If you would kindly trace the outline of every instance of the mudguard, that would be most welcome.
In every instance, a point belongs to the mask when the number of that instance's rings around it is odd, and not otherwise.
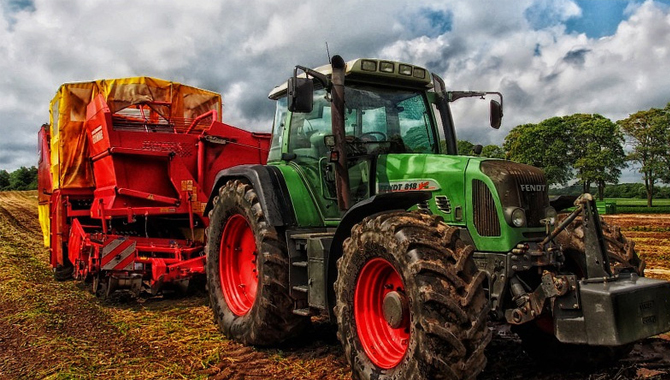
[[[243,179],[252,185],[259,198],[259,202],[269,222],[274,226],[292,226],[296,225],[296,220],[287,186],[279,169],[273,166],[259,165],[240,165],[220,171],[215,178],[214,185],[211,190],[205,210],[203,215],[208,215],[209,211],[213,208],[213,198],[218,195],[218,189],[230,180],[239,179]]]

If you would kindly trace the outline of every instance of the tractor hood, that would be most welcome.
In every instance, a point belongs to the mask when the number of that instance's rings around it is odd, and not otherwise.
[[[473,242],[479,250],[496,251],[509,251],[519,242],[538,239],[544,236],[544,228],[541,222],[549,205],[548,190],[544,173],[539,169],[527,165],[501,160],[464,156],[421,154],[389,154],[379,156],[376,171],[376,192],[431,191],[432,197],[426,206],[432,213],[442,216],[447,224],[467,227],[470,232]],[[516,226],[512,219],[513,212],[521,213],[524,218],[524,225]]]
[[[430,191],[434,194],[430,203],[444,218],[447,223],[460,224],[465,222],[464,217],[466,209],[465,194],[465,173],[470,161],[478,159],[465,156],[437,155],[433,154],[390,154],[378,156],[376,172],[377,176],[376,193],[412,191]]]

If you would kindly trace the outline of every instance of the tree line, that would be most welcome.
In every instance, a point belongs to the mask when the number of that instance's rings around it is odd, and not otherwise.
[[[536,124],[529,123],[514,127],[506,137],[502,147],[488,146],[483,148],[480,155],[486,157],[502,158],[535,166],[544,169],[548,183],[554,187],[564,187],[575,182],[581,186],[581,192],[591,192],[594,185],[599,199],[613,195],[606,193],[606,185],[618,183],[622,169],[632,164],[639,166],[644,182],[643,187],[648,206],[652,206],[653,198],[666,198],[667,189],[658,185],[662,182],[670,185],[670,102],[663,108],[653,108],[632,114],[627,118],[615,122],[598,114],[577,114],[546,119]],[[473,155],[472,143],[459,141],[459,153]],[[635,197],[640,197],[638,185],[636,186]],[[627,154],[624,148],[625,144],[630,147]],[[631,194],[623,188],[620,188],[623,193]]]
[[[33,166],[29,168],[22,167],[10,173],[6,170],[0,170],[0,191],[21,190],[33,190],[37,189],[37,168]]]
[[[621,184],[609,184],[604,190],[604,198],[629,198],[646,199],[646,189],[644,183],[623,183]],[[580,195],[585,191],[580,183],[574,185],[551,189],[550,194],[553,195]],[[670,199],[670,186],[656,186],[654,194],[654,199]],[[587,191],[593,194],[598,190],[593,187]]]

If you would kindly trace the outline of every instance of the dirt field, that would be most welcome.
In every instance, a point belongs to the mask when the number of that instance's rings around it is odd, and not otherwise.
[[[197,378],[232,379],[310,379],[329,380],[351,378],[332,326],[317,321],[302,340],[279,348],[264,349],[247,347],[228,341],[219,334],[213,322],[204,294],[196,294],[190,297],[170,299],[157,298],[128,303],[103,302],[88,292],[82,284],[74,282],[55,283],[48,264],[48,253],[42,246],[42,239],[36,213],[36,194],[32,192],[0,192],[0,379],[67,379],[71,378],[124,379],[192,379]],[[499,326],[492,326],[497,333],[487,352],[490,364],[479,379],[576,379],[603,380],[670,377],[670,336],[665,335],[639,342],[630,356],[613,368],[588,372],[550,372],[536,367],[521,349],[517,337]],[[622,226],[625,234],[636,242],[638,251],[647,262],[647,276],[670,279],[670,215],[636,216],[607,216],[608,222]]]

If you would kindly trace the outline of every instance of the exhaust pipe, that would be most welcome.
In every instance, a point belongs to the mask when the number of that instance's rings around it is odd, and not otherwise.
[[[341,211],[347,211],[351,206],[351,199],[349,185],[349,178],[347,166],[347,161],[344,118],[344,85],[345,69],[346,65],[344,60],[340,55],[335,55],[331,60],[332,69],[331,86],[332,84],[331,95],[331,115],[332,131],[335,141],[335,146],[334,150],[338,152],[338,160],[335,167],[337,198],[338,206]]]

